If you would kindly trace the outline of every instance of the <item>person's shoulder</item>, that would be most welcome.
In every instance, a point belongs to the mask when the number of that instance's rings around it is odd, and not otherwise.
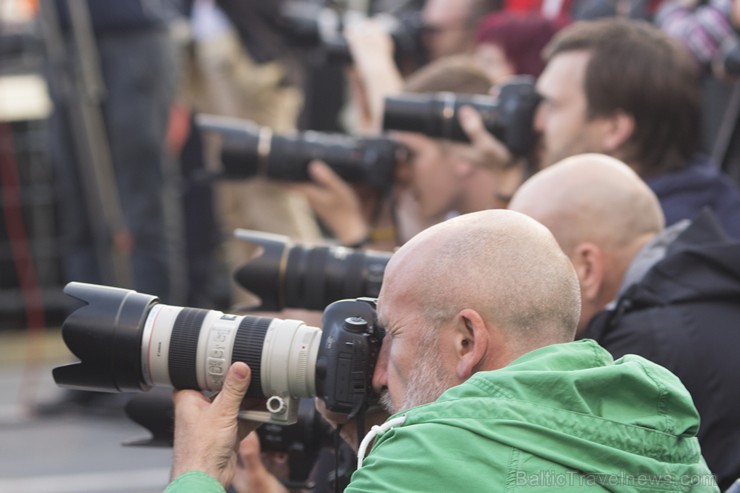
[[[428,413],[435,403],[408,410],[406,423],[389,430],[376,439],[371,452],[364,460],[361,467],[353,474],[351,483],[345,492],[410,491],[443,492],[460,490],[462,483],[469,491],[489,491],[490,485],[503,484],[506,479],[508,463],[503,458],[509,456],[511,447],[458,425],[454,418],[449,418],[437,412]],[[485,462],[480,459],[487,456]]]

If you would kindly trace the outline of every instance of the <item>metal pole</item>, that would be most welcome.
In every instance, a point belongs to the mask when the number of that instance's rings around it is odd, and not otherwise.
[[[58,13],[53,0],[45,0],[39,3],[45,30],[44,38],[54,78],[62,100],[66,103],[69,112],[70,122],[88,215],[92,230],[94,245],[103,283],[116,286],[131,287],[128,252],[116,246],[128,235],[121,207],[101,105],[106,91],[100,71],[98,54],[87,5],[84,0],[67,0],[69,9],[72,39],[72,49],[67,51],[67,44],[61,32]]]

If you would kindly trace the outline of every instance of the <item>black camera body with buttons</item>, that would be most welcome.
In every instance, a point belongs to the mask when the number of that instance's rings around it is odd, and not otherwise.
[[[323,329],[317,364],[316,376],[318,396],[325,401],[327,408],[341,412],[352,413],[377,401],[377,397],[372,388],[372,378],[383,336],[383,331],[377,324],[374,298],[358,298],[331,303],[325,310],[323,316]]]

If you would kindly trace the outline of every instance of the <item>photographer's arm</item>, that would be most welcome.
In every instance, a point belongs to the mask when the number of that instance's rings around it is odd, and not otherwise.
[[[239,409],[250,382],[251,372],[248,366],[242,362],[237,362],[231,366],[226,376],[222,390],[211,401],[200,392],[193,390],[175,391],[173,398],[175,405],[175,423],[172,470],[171,475],[172,481],[165,491],[171,493],[203,492],[207,493],[224,492],[223,488],[231,483],[236,463],[236,449],[241,437],[257,428],[259,424],[238,419]]]
[[[526,159],[512,155],[505,145],[490,133],[485,127],[481,116],[474,108],[465,106],[459,109],[459,120],[461,126],[468,136],[472,145],[468,146],[457,146],[455,152],[459,152],[465,159],[483,168],[493,171],[496,175],[497,188],[496,196],[505,207],[513,194],[526,178]]]
[[[304,193],[309,203],[319,218],[341,244],[347,246],[357,246],[365,241],[368,236],[370,228],[363,214],[361,202],[355,190],[332,170],[325,162],[315,161],[309,164],[309,172],[312,182],[291,184],[290,187]]]
[[[472,146],[471,152],[466,156],[471,161],[484,168],[495,170],[502,170],[512,166],[515,159],[502,142],[495,137],[486,129],[483,121],[479,113],[473,108],[469,106],[464,106],[459,109],[459,121],[461,126],[467,135],[471,142]]]
[[[393,56],[393,42],[389,34],[374,20],[367,20],[352,24],[346,29],[344,34],[349,46],[353,61],[354,77],[350,76],[351,82],[358,84],[362,88],[355,91],[355,98],[364,98],[363,102],[357,101],[357,103],[365,106],[368,113],[367,117],[369,121],[362,122],[363,130],[370,134],[377,134],[381,132],[384,100],[386,96],[401,92],[404,83],[401,74],[396,65]]]

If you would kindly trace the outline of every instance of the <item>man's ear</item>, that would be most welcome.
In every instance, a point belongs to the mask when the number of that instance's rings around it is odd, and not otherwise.
[[[612,154],[625,144],[633,133],[635,128],[634,116],[623,111],[617,111],[615,114],[604,119],[604,131],[602,143],[606,152]]]
[[[593,300],[597,298],[601,289],[604,277],[604,256],[602,251],[599,247],[592,243],[580,243],[575,247],[571,256],[571,260],[575,268],[581,287],[582,296],[587,300]]]
[[[454,340],[457,359],[456,374],[460,381],[465,381],[482,366],[488,353],[491,342],[491,336],[488,328],[480,314],[476,311],[471,309],[464,309],[456,315]]]

